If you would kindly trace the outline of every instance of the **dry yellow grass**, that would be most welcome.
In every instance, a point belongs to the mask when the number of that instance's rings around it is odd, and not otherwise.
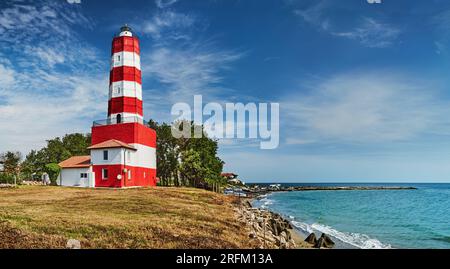
[[[186,188],[129,189],[125,190],[68,188],[60,187],[26,186],[15,189],[0,189],[0,248],[64,248],[68,238],[80,240],[83,248],[254,248],[256,243],[248,240],[247,234],[235,218],[231,198],[203,190]]]

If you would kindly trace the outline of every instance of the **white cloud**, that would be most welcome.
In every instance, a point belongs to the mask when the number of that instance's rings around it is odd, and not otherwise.
[[[436,41],[434,42],[435,48],[436,55],[437,54],[443,54],[447,53],[447,48],[442,42]]]
[[[47,64],[48,66],[52,67],[56,64],[60,64],[65,62],[65,57],[62,53],[58,52],[51,48],[47,47],[43,48],[44,47],[28,47],[27,49],[29,54],[32,55],[36,56],[43,64]]]
[[[154,40],[153,45],[150,49],[141,53],[143,74],[144,78],[152,78],[159,83],[158,89],[148,89],[148,94],[144,94],[145,114],[160,120],[170,121],[170,107],[177,102],[192,102],[194,94],[202,94],[205,100],[210,99],[217,101],[216,97],[223,95],[230,91],[222,85],[224,72],[236,61],[242,57],[243,53],[219,48],[213,39],[195,39],[192,34],[194,29],[201,31],[201,28],[197,28],[197,18],[191,15],[172,11],[158,11],[154,16],[143,22],[137,22],[146,34],[150,34]]]
[[[81,0],[67,0],[67,3],[72,4],[81,4]]]
[[[398,37],[401,31],[398,29],[388,24],[381,23],[371,18],[364,18],[362,24],[358,27],[350,31],[344,32],[334,32],[333,34],[340,37],[343,37],[359,41],[359,42],[365,46],[373,48],[382,48],[390,46]]]
[[[4,86],[2,87],[0,87],[0,91],[3,87],[3,89],[12,85],[14,81],[14,74],[15,74],[14,70],[11,69],[1,64],[0,65],[0,85]],[[1,96],[1,91],[0,94]]]
[[[340,75],[322,82],[310,89],[309,94],[286,97],[285,101],[280,104],[281,109],[288,120],[285,127],[290,130],[287,143],[298,140],[303,141],[308,141],[342,143],[374,143],[386,141],[404,141],[416,138],[421,135],[435,133],[448,134],[450,123],[443,115],[447,115],[450,111],[449,105],[439,100],[439,92],[430,85],[413,79],[409,77],[381,72],[366,73],[357,72],[350,74]]]
[[[158,7],[162,9],[163,8],[169,7],[170,6],[176,3],[179,0],[156,0],[155,2],[157,6]]]
[[[326,18],[325,13],[326,10],[329,6],[328,2],[323,0],[321,0],[312,5],[305,9],[295,9],[293,13],[299,16],[305,21],[310,24],[317,26],[321,29],[327,31],[329,30],[330,26],[330,22],[328,18]]]
[[[174,39],[179,39],[181,36],[187,36],[179,33],[184,31],[193,25],[195,20],[193,16],[179,13],[171,11],[164,11],[159,13],[158,13],[149,20],[143,23],[141,27],[143,33],[151,35],[153,39],[159,39],[163,34],[166,39],[170,37]]]
[[[155,89],[151,94],[144,96],[145,102],[152,110],[146,115],[154,115],[158,112],[164,120],[170,120],[169,112],[172,105],[178,102],[186,102],[191,103],[195,94],[202,94],[205,102],[213,100],[216,101],[222,100],[220,96],[231,92],[221,85],[223,79],[221,72],[225,71],[234,62],[241,58],[242,54],[234,52],[217,49],[210,45],[189,43],[188,47],[179,48],[175,46],[169,46],[167,45],[160,47],[157,44],[147,56],[143,56],[143,76],[151,77],[157,80],[161,85],[159,89]]]
[[[352,29],[348,30],[348,27],[340,26],[337,22],[332,20],[331,11],[330,13],[331,8],[336,11],[339,7],[339,5],[330,1],[322,0],[316,2],[308,7],[301,9],[294,9],[294,13],[301,18],[307,23],[316,27],[320,30],[339,37],[343,37],[358,41],[364,46],[372,48],[384,48],[392,45],[401,33],[400,29],[392,25],[380,21],[373,18],[364,17],[359,22],[356,18],[354,24],[358,25]]]
[[[240,54],[230,52],[226,51],[214,50],[206,46],[204,47],[193,47],[185,49],[169,48],[168,47],[156,49],[149,55],[149,64],[146,68],[145,72],[152,76],[156,77],[163,84],[171,85],[175,91],[170,94],[176,97],[180,97],[184,95],[192,95],[198,93],[204,93],[210,90],[208,88],[213,86],[221,81],[220,71],[225,69],[233,62],[240,58]]]
[[[107,70],[108,61],[100,58],[95,48],[81,38],[74,29],[91,25],[90,21],[77,10],[52,1],[23,1],[19,2],[10,2],[0,12],[0,43],[1,47],[0,74],[0,125],[3,129],[0,133],[0,152],[7,150],[19,150],[26,154],[29,149],[38,149],[45,144],[46,139],[72,132],[89,132],[90,122],[98,116],[106,112],[106,103],[98,100],[106,100],[108,91]]]

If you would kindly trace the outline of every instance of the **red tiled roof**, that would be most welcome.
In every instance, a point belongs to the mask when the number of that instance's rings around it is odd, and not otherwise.
[[[61,168],[83,168],[90,167],[91,157],[89,156],[75,156],[63,161],[58,164]]]
[[[121,141],[113,139],[111,139],[95,145],[88,147],[88,149],[94,149],[113,148],[126,148],[134,150],[136,150],[135,148]]]
[[[221,176],[224,177],[236,177],[239,175],[232,173],[221,173]]]

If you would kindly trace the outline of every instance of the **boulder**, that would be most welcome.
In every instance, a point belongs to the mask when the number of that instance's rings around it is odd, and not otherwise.
[[[323,233],[320,238],[319,238],[314,246],[316,248],[332,248],[335,244],[329,236],[324,233]]]
[[[292,224],[288,221],[287,222],[287,229],[293,229],[293,228]]]
[[[279,247],[283,249],[287,248],[287,242],[285,238],[284,237],[280,237],[279,243]]]
[[[320,237],[324,239],[324,243],[326,248],[330,248],[334,247],[335,243],[333,241],[327,234],[323,233]]]
[[[66,248],[71,249],[81,249],[81,244],[79,240],[73,239],[69,239],[66,244]]]
[[[291,232],[288,230],[283,231],[286,233],[286,238],[287,240],[291,240],[292,238]]]
[[[311,233],[305,240],[305,242],[315,245],[317,243],[317,239],[315,233]]]
[[[319,248],[319,249],[324,247],[324,240],[321,236],[321,238],[319,238],[316,242],[314,246],[314,248]]]

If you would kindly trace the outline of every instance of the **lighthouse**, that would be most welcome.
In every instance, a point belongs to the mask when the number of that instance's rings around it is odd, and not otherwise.
[[[112,46],[109,99],[108,106],[108,121],[119,123],[132,119],[136,119],[143,120],[141,71],[140,58],[140,50],[138,38],[134,36],[131,28],[126,25],[121,28],[119,35],[113,39]]]
[[[107,117],[103,120],[94,121],[92,128],[92,144],[89,148],[90,156],[79,156],[70,158],[59,164],[62,169],[59,180],[61,185],[66,186],[95,187],[112,187],[116,188],[156,186],[156,132],[148,126],[143,117],[142,84],[139,40],[130,27],[126,24],[113,39],[112,43]]]

